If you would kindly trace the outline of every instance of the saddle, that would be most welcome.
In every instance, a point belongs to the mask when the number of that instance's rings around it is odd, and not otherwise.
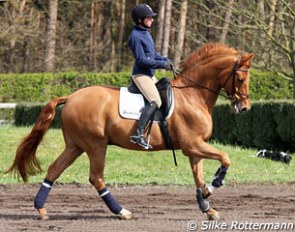
[[[154,122],[159,123],[165,142],[167,148],[173,150],[171,138],[168,129],[168,124],[166,120],[172,115],[174,108],[174,98],[172,89],[170,79],[165,77],[156,82],[156,86],[159,92],[162,102],[161,108],[157,110],[154,117]],[[144,107],[148,102],[141,93],[133,81],[128,87],[121,87],[120,91],[119,110],[120,115],[124,118],[138,120],[140,116],[141,112]]]
[[[155,116],[154,121],[159,122],[170,117],[173,111],[174,107],[174,102],[173,93],[170,81],[170,79],[165,77],[161,79],[156,83],[156,86],[159,92],[162,102],[161,108],[157,110]],[[128,100],[129,101],[134,97],[138,97],[143,99],[144,104],[141,103],[141,107],[140,112],[141,114],[141,110],[148,102],[141,93],[133,81],[132,81],[130,85],[126,88],[131,95]],[[132,106],[135,106],[135,111],[137,107],[133,103]],[[141,95],[139,96],[131,96],[135,94],[137,95]],[[123,99],[120,99],[120,105],[122,104],[121,100]],[[140,104],[138,100],[136,101],[139,105]],[[125,118],[127,116],[121,115]],[[134,118],[137,119],[140,117],[136,118],[138,117]]]

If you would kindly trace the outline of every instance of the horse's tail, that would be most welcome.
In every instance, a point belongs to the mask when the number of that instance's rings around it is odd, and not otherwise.
[[[46,104],[46,105],[42,110],[32,130],[22,141],[17,149],[14,161],[12,165],[5,173],[14,172],[18,175],[20,175],[24,182],[27,182],[29,176],[35,175],[43,171],[38,160],[36,157],[36,151],[46,132],[50,126],[55,117],[56,105],[63,104],[67,101],[68,97],[59,97]]]

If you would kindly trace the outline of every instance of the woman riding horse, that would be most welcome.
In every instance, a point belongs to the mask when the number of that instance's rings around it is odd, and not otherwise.
[[[243,54],[230,47],[220,44],[207,44],[189,56],[182,66],[182,71],[171,81],[174,97],[174,112],[168,120],[168,126],[173,143],[174,149],[181,149],[182,153],[189,158],[196,186],[196,193],[197,201],[202,212],[206,213],[209,219],[218,219],[218,212],[209,206],[208,196],[217,188],[221,186],[230,164],[229,155],[207,144],[213,130],[212,117],[212,111],[221,90],[225,91],[231,103],[231,107],[238,113],[250,110],[249,87],[250,75],[249,71],[253,54]],[[121,118],[119,114],[119,88],[103,86],[92,86],[79,90],[68,96],[56,98],[47,104],[41,112],[37,121],[29,135],[24,138],[17,150],[14,162],[8,171],[16,171],[26,183],[28,177],[42,171],[36,156],[36,150],[55,117],[55,109],[57,105],[64,104],[61,117],[62,130],[65,142],[65,149],[57,159],[49,166],[47,174],[35,200],[35,207],[38,211],[41,218],[47,218],[46,210],[44,206],[50,190],[54,182],[59,178],[63,171],[73,163],[83,152],[87,153],[90,163],[90,170],[89,181],[96,189],[103,200],[113,213],[124,219],[132,219],[132,213],[121,206],[114,198],[106,187],[104,177],[105,156],[108,143],[128,149],[137,150],[141,149],[136,144],[130,143],[129,138],[137,126],[135,120]],[[205,185],[203,171],[203,159],[211,159],[218,160],[221,164],[211,184]],[[153,146],[153,151],[163,150],[167,149],[159,127],[154,126],[151,132],[151,142]]]

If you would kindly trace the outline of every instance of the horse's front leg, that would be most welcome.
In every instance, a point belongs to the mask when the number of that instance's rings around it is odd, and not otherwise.
[[[204,141],[198,141],[198,143],[194,146],[193,146],[188,150],[183,149],[184,154],[189,155],[187,156],[192,156],[200,158],[209,159],[214,159],[220,161],[221,165],[218,169],[215,174],[215,176],[211,184],[207,186],[208,190],[208,193],[205,193],[210,195],[215,189],[220,187],[222,186],[229,167],[230,165],[230,160],[228,154],[219,150],[218,150],[213,147],[209,145]]]
[[[223,182],[230,164],[230,160],[228,156],[225,152],[220,151],[209,145],[204,141],[200,139],[200,140],[195,141],[191,144],[186,144],[182,150],[184,154],[191,158],[190,159],[191,164],[194,175],[195,180],[197,189],[197,193],[196,194],[198,203],[202,212],[205,212],[210,220],[218,220],[219,216],[218,217],[218,212],[211,208],[210,207],[209,202],[207,198],[212,194],[215,189],[223,185]],[[217,171],[213,180],[211,184],[205,186],[203,175],[203,166],[202,159],[212,159],[220,161],[221,167]]]
[[[208,198],[211,194],[208,189],[208,185],[205,185],[203,171],[203,160],[202,158],[190,156],[189,158],[193,174],[196,187],[196,199],[200,209],[203,213],[206,213],[208,219],[211,220],[219,220],[219,215],[217,211],[210,207],[210,204]]]

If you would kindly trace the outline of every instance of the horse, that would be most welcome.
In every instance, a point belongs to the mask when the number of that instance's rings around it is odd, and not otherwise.
[[[180,149],[184,155],[188,157],[191,167],[196,189],[196,201],[201,211],[206,215],[209,220],[219,220],[219,212],[211,207],[208,198],[214,190],[222,186],[230,164],[230,160],[228,154],[215,148],[207,143],[213,131],[212,114],[213,109],[219,95],[225,96],[230,101],[230,106],[237,114],[249,111],[251,107],[249,95],[250,68],[254,54],[242,52],[223,44],[209,43],[196,50],[182,64],[181,71],[177,71],[175,77],[171,81],[174,98],[174,110],[167,122],[174,149]],[[63,104],[61,119],[62,130],[65,144],[65,148],[59,156],[48,168],[46,176],[35,198],[34,205],[38,213],[38,217],[42,219],[48,219],[47,211],[44,206],[48,195],[53,184],[68,167],[84,152],[88,155],[90,166],[89,182],[93,185],[111,212],[121,219],[129,219],[133,217],[132,212],[122,207],[106,187],[104,176],[105,156],[108,145],[116,145],[125,149],[142,150],[139,146],[130,142],[129,138],[136,129],[136,120],[122,118],[118,113],[119,103],[119,87],[97,85],[83,88],[67,96],[59,97],[47,103],[41,112],[31,131],[22,141],[17,149],[14,162],[6,172],[14,172],[21,177],[23,181],[27,182],[29,177],[43,171],[36,155],[36,150],[50,126],[55,116],[56,107]],[[219,161],[221,165],[218,169],[211,184],[205,184],[203,173],[203,159],[211,159]],[[152,151],[167,150],[160,128],[155,125],[150,133],[150,142],[153,146]]]

